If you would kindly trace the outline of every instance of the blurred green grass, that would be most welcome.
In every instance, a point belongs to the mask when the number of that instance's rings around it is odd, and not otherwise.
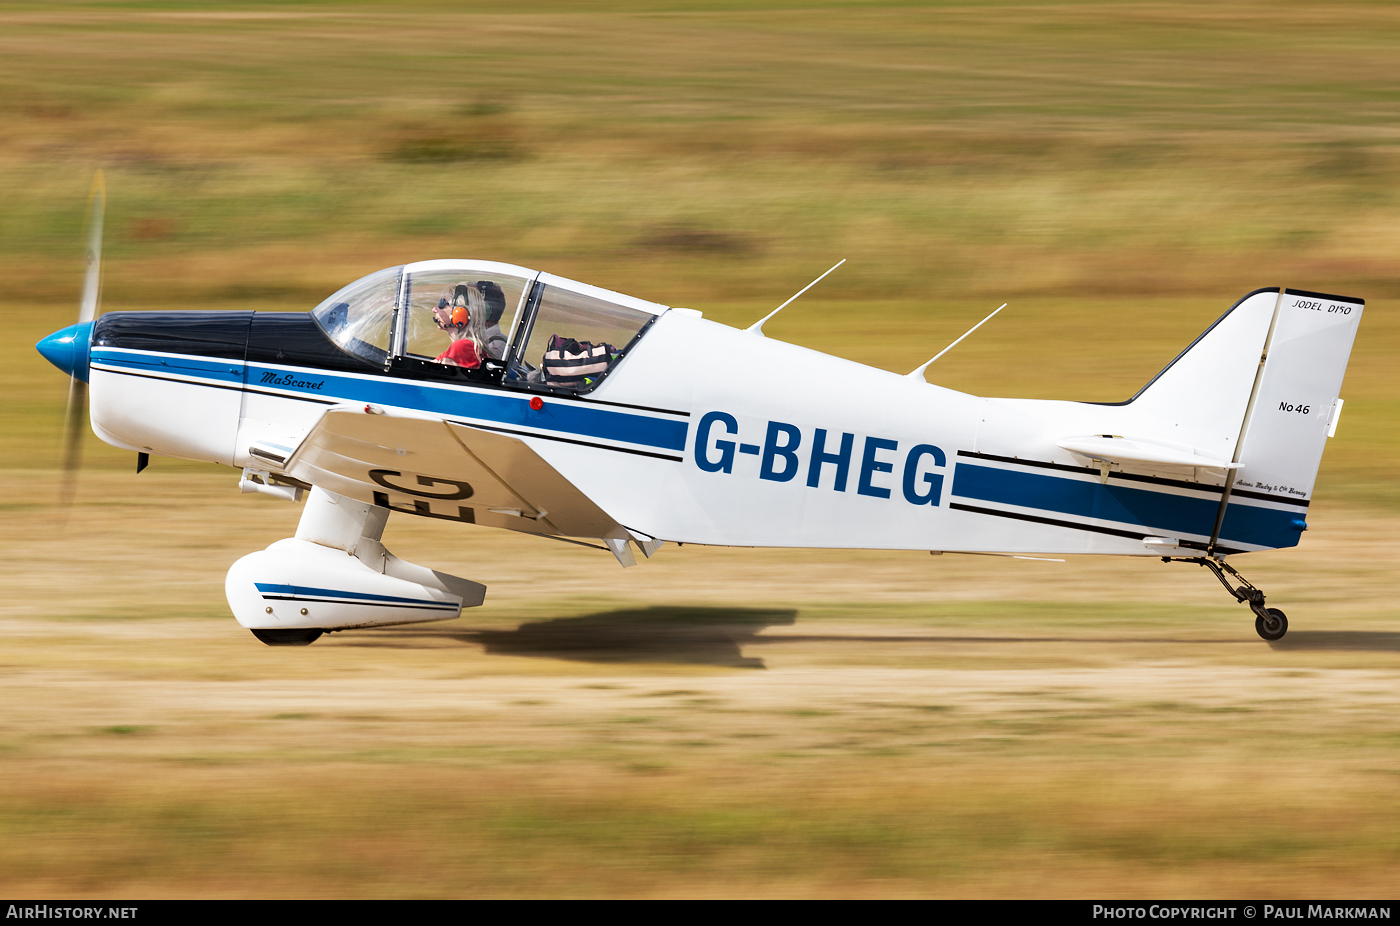
[[[306,308],[350,279],[393,262],[436,256],[473,256],[524,263],[746,325],[841,256],[850,262],[770,325],[770,334],[895,370],[915,367],[1001,300],[1012,310],[933,369],[940,384],[985,394],[1112,400],[1126,398],[1243,292],[1279,284],[1369,298],[1346,388],[1347,415],[1323,465],[1322,491],[1358,504],[1400,505],[1391,477],[1400,449],[1388,357],[1400,338],[1384,300],[1400,290],[1395,108],[1400,99],[1400,11],[1377,4],[766,4],[630,2],[564,5],[325,3],[130,3],[7,4],[0,8],[0,304],[15,335],[3,344],[2,466],[52,465],[64,385],[32,350],[32,342],[72,318],[80,281],[80,226],[92,169],[105,168],[110,192],[104,308]],[[94,446],[96,465],[129,465]]]
[[[1384,893],[1384,883],[1355,875],[1394,862],[1393,815],[1339,821],[1328,801],[1312,810],[1291,810],[1260,826],[1256,801],[1241,802],[1218,783],[1203,802],[1196,780],[1184,787],[1145,763],[1130,761],[1139,789],[1073,769],[1046,767],[1034,782],[990,768],[978,782],[959,776],[882,795],[833,781],[796,794],[725,782],[720,800],[689,806],[678,794],[688,783],[661,769],[634,769],[624,791],[598,787],[585,772],[581,786],[547,801],[498,793],[509,787],[502,777],[445,767],[435,771],[444,788],[406,785],[374,771],[360,770],[354,783],[333,780],[314,790],[284,780],[231,786],[216,770],[181,769],[188,789],[172,795],[127,781],[80,791],[53,784],[0,811],[0,831],[11,845],[40,845],[37,853],[0,852],[16,880],[26,883],[62,863],[78,871],[96,871],[140,897],[177,892],[180,896],[505,897],[961,896],[1056,895],[1072,883],[1105,897],[1135,897],[1105,874],[1158,887],[1195,882],[1211,894],[1229,894],[1220,871],[1258,887],[1269,883],[1268,865],[1315,866],[1310,885],[1346,883],[1360,895]],[[230,799],[218,803],[198,798],[197,784],[218,788]],[[121,837],[100,843],[80,838],[88,827]],[[1168,809],[1185,791],[1193,801],[1190,811]],[[1303,783],[1288,780],[1279,796],[1293,797]],[[336,769],[312,766],[300,772],[334,777]],[[1160,799],[1148,807],[1137,790],[1153,790]],[[1370,796],[1383,800],[1384,783],[1370,782]],[[1321,861],[1342,855],[1356,867]]]

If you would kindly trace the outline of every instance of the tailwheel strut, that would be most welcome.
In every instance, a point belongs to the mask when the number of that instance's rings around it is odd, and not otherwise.
[[[1255,627],[1258,634],[1265,640],[1274,641],[1281,639],[1286,633],[1288,628],[1287,616],[1279,609],[1265,607],[1265,593],[1247,580],[1235,569],[1226,562],[1207,556],[1197,557],[1162,557],[1164,562],[1191,562],[1210,569],[1225,588],[1237,601],[1247,603],[1256,616]],[[1232,584],[1226,573],[1238,581],[1238,587]]]

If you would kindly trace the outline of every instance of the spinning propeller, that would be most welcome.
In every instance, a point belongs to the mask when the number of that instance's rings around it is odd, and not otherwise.
[[[87,396],[88,366],[92,328],[100,296],[100,260],[105,204],[105,184],[102,170],[97,170],[90,193],[86,223],[86,274],[77,323],[48,336],[36,345],[40,354],[71,376],[64,428],[64,475],[61,491],[61,502],[64,507],[71,505],[76,487],[77,471],[80,464]]]

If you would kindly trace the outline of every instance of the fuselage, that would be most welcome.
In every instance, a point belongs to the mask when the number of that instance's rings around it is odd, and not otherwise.
[[[510,378],[510,356],[490,370],[446,370],[413,355],[392,335],[380,363],[348,351],[309,313],[213,312],[109,313],[95,322],[86,358],[93,429],[107,443],[139,452],[276,471],[278,446],[289,453],[331,406],[363,405],[429,416],[518,438],[621,525],[660,540],[717,545],[1161,555],[1163,539],[1185,550],[1205,548],[1217,526],[1226,474],[1197,468],[1100,466],[1056,444],[1067,435],[1133,435],[1151,427],[1141,406],[997,399],[972,396],[709,321],[692,311],[659,307],[603,377],[584,390]],[[1308,499],[1276,492],[1235,490],[1219,530],[1221,550],[1234,552],[1296,545]],[[407,486],[436,474],[415,469],[414,447],[402,447],[403,467],[388,485]],[[530,334],[516,330],[509,350],[524,351]],[[432,516],[454,519],[451,509],[428,500]],[[528,291],[521,296],[521,325],[529,324]],[[1182,448],[1202,443],[1180,431]]]

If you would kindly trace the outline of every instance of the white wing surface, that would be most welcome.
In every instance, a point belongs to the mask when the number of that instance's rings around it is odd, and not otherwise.
[[[433,418],[401,415],[355,404],[330,407],[287,460],[285,470],[290,477],[362,501],[421,516],[479,524],[536,534],[600,537],[617,532],[619,524],[519,439]]]

